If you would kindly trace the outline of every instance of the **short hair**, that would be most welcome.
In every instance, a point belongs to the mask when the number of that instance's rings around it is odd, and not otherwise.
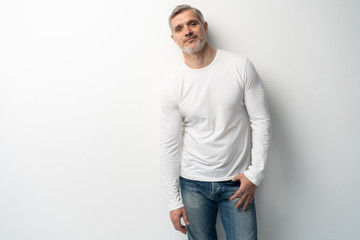
[[[176,6],[169,17],[168,22],[171,32],[173,32],[171,21],[174,17],[183,12],[187,10],[191,10],[194,12],[201,23],[203,26],[205,22],[203,15],[200,10],[189,5],[183,4],[185,5],[180,5]]]

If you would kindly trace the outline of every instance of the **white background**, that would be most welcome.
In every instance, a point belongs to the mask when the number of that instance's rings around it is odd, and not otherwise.
[[[147,1],[73,0],[51,1],[2,0],[0,4],[0,239],[9,240],[27,239],[42,240],[154,239],[158,240],[187,239],[173,229],[169,219],[159,171],[158,148],[160,96],[163,84],[182,60],[182,55],[171,39],[167,24],[168,15],[180,1]],[[269,97],[273,126],[273,139],[264,180],[258,189],[256,199],[258,216],[259,240],[359,239],[360,215],[359,203],[360,137],[360,85],[359,81],[360,53],[360,5],[358,1],[343,0],[291,1],[285,0],[261,1],[247,0],[215,1],[201,0],[187,2],[201,9],[209,25],[209,37],[213,47],[229,50],[248,56],[255,65],[265,84]],[[220,240],[225,240],[223,230],[219,224]]]

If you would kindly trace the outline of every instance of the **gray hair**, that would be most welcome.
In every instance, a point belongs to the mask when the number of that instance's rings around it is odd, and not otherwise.
[[[170,28],[172,33],[173,33],[173,31],[171,21],[175,16],[187,10],[192,10],[194,12],[201,23],[203,26],[205,22],[203,15],[199,9],[189,6],[191,5],[187,5],[183,4],[185,5],[180,5],[176,6],[169,17],[168,22]]]

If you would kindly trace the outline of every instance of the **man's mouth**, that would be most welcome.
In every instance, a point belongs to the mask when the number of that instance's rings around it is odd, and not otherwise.
[[[187,42],[194,39],[198,37],[196,34],[195,36],[193,36],[189,38],[188,38],[183,42]]]

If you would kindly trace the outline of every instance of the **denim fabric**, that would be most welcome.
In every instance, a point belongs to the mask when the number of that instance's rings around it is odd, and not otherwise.
[[[183,201],[190,223],[187,227],[188,231],[187,235],[189,240],[217,240],[217,235],[215,226],[218,211],[225,231],[227,240],[257,240],[257,226],[256,219],[255,200],[247,206],[246,210],[243,210],[241,205],[237,210],[234,206],[239,199],[238,198],[230,202],[229,199],[238,189],[240,185],[240,182],[227,181],[221,182],[206,182],[190,180],[180,177],[180,185]]]

